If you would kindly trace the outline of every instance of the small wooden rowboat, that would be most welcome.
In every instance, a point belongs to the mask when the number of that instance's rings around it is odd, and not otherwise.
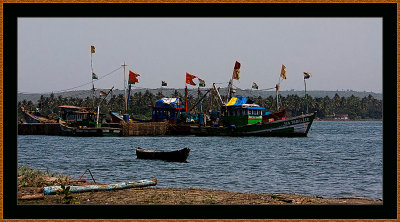
[[[178,150],[166,152],[157,151],[144,149],[137,147],[136,150],[136,154],[138,159],[156,159],[168,161],[179,162],[186,162],[186,160],[189,154],[190,150],[190,148],[185,148]]]

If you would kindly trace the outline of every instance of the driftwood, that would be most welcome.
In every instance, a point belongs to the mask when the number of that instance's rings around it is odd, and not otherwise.
[[[31,200],[40,199],[44,199],[44,193],[39,193],[41,194],[33,194],[18,196],[18,200]]]

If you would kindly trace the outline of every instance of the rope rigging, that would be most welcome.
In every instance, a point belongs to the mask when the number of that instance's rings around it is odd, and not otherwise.
[[[81,85],[74,87],[62,90],[55,91],[49,92],[39,93],[41,94],[45,94],[58,93],[65,92],[82,87],[88,85],[92,83],[92,81],[85,83]],[[97,81],[106,77],[121,69],[123,67],[120,67],[100,77],[99,75],[99,77],[96,81],[97,83]],[[85,92],[83,93],[78,93],[75,95],[82,95],[87,93]],[[21,93],[29,93],[27,92],[18,92]]]

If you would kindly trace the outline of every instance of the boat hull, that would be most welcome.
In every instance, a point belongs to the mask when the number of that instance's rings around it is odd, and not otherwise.
[[[138,159],[155,159],[167,161],[178,162],[186,162],[186,160],[189,154],[190,150],[190,148],[186,148],[179,150],[167,152],[161,152],[152,150],[148,150],[137,147],[136,150],[136,154]]]
[[[26,123],[56,123],[57,121],[53,119],[50,119],[44,116],[40,115],[40,113],[36,113],[32,111],[22,110],[23,117]]]
[[[316,114],[317,113],[312,113],[291,118],[287,119],[283,119],[270,122],[259,123],[240,126],[216,127],[191,127],[191,134],[199,136],[255,136],[278,137],[306,137],[309,131]]]
[[[120,136],[121,134],[121,129],[119,128],[108,128],[110,127],[93,128],[89,127],[85,128],[71,127],[60,124],[61,135],[68,136],[92,137],[113,136]]]

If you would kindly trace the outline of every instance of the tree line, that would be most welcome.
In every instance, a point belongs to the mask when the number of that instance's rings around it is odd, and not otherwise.
[[[348,114],[348,118],[352,120],[375,119],[382,119],[383,106],[382,105],[382,100],[375,99],[372,95],[362,98],[357,97],[353,95],[349,97],[341,97],[337,94],[332,98],[327,96],[315,98],[307,95],[308,107],[308,111],[311,112],[317,111],[317,118],[323,119],[332,118],[333,115],[342,114]],[[100,113],[106,114],[106,118],[109,118],[109,111],[124,113],[125,107],[124,95],[121,94],[108,96],[106,100],[99,97],[88,97],[84,98],[55,96],[52,93],[49,97],[41,96],[37,103],[25,100],[18,102],[18,107],[22,106],[28,110],[34,110],[38,109],[42,115],[58,118],[60,105],[68,105],[84,107],[96,107],[100,103]],[[157,100],[166,97],[160,92],[153,94],[148,91],[143,92],[138,92],[130,96],[128,110],[134,117],[144,119],[151,119],[152,109],[151,105],[154,105]],[[287,117],[296,116],[306,113],[306,106],[305,97],[301,97],[297,95],[278,96],[279,105],[280,109],[285,109]],[[277,109],[276,101],[276,97],[270,96],[265,98],[259,97],[249,97],[257,104],[272,112]],[[220,108],[216,96],[211,93],[205,95],[201,103],[203,111],[214,110],[220,111]],[[198,96],[188,95],[188,108],[195,112],[199,111],[199,105],[193,107],[203,95]],[[183,104],[185,96],[176,91],[168,97],[181,97]],[[18,112],[18,117],[22,118],[22,113]],[[222,95],[222,100],[226,101],[226,97]]]

